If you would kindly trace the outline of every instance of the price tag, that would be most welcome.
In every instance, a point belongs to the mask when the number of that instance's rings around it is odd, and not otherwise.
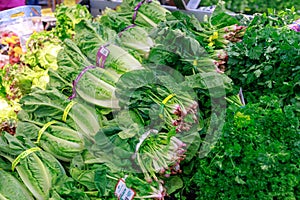
[[[117,184],[117,186],[116,184],[115,194],[118,198],[118,200],[131,200],[133,199],[135,195],[135,191],[129,188],[127,188],[125,183],[124,179],[120,179]]]
[[[110,52],[106,47],[107,46],[101,46],[98,51],[97,54],[97,58],[96,63],[98,67],[104,68],[104,65],[108,56]]]

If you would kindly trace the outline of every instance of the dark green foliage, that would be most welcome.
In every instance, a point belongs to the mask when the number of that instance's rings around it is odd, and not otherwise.
[[[207,157],[195,159],[194,164],[196,172],[192,175],[191,180],[187,180],[187,188],[185,191],[187,199],[192,195],[196,195],[198,199],[299,199],[300,195],[300,169],[299,165],[300,161],[300,147],[299,118],[295,117],[295,108],[291,106],[286,106],[281,109],[279,98],[273,97],[263,96],[258,104],[250,104],[243,108],[233,109],[228,109],[227,114],[227,118],[222,135],[218,142],[211,150]]]
[[[227,73],[233,80],[236,85],[243,88],[246,100],[249,102],[256,102],[260,96],[272,93],[277,95],[282,100],[284,104],[294,104],[299,106],[299,91],[300,69],[299,65],[300,61],[300,33],[294,31],[284,26],[285,20],[272,21],[265,15],[263,16],[257,16],[250,25],[246,32],[242,42],[230,45],[227,49],[229,58],[228,63],[228,69]]]
[[[224,0],[226,3],[226,8],[232,11],[250,14],[267,12],[268,8],[270,8],[278,10],[282,10],[286,8],[290,8],[294,6],[296,10],[300,10],[300,2],[297,0],[282,1],[280,0],[271,0],[267,1],[263,0],[242,0],[238,1],[232,0]],[[217,4],[219,0],[202,0],[200,4],[200,6],[206,6],[215,5]]]

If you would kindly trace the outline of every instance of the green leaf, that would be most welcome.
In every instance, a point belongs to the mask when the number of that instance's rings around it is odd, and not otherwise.
[[[255,71],[254,72],[255,75],[258,79],[262,73],[261,70],[257,70]]]
[[[178,190],[179,188],[180,190],[183,186],[183,182],[181,178],[177,176],[173,176],[165,180],[165,187],[166,187],[169,194],[171,194]]]
[[[100,169],[96,170],[94,181],[95,181],[95,184],[99,192],[99,195],[102,196],[106,193],[105,192],[107,184],[106,169]]]
[[[235,180],[238,184],[246,184],[246,182],[242,180],[238,175],[237,177],[236,175]]]
[[[10,173],[0,169],[0,199],[20,199],[33,200],[32,194],[30,193],[23,183],[22,183]]]

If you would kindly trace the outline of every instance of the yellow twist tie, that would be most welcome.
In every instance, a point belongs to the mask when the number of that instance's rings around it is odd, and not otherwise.
[[[195,59],[193,62],[193,66],[197,66],[198,65],[198,61]]]
[[[37,141],[35,143],[39,144],[37,143],[39,143],[42,136],[42,135],[49,126],[55,123],[57,123],[57,121],[51,121],[47,123],[39,130]]]
[[[62,119],[62,121],[66,122],[67,118],[68,115],[70,111],[74,104],[76,104],[76,102],[72,101],[67,105],[67,106],[64,111]]]
[[[215,44],[212,42],[211,42],[207,45],[211,47]]]
[[[177,95],[175,94],[171,94],[167,96],[162,102],[163,105],[165,105],[169,100],[175,96]]]
[[[22,159],[26,158],[27,156],[36,151],[42,150],[38,147],[34,147],[29,149],[28,149],[23,152],[19,155],[17,157],[12,163],[12,170],[13,172],[15,168],[21,160]]]
[[[218,39],[218,32],[216,30],[214,33],[213,31],[212,40],[214,40]]]

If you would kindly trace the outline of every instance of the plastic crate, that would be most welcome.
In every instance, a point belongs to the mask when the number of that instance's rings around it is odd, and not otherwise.
[[[0,12],[0,21],[11,21],[17,18],[24,17],[34,17],[41,16],[41,6],[33,6],[29,5],[27,6],[22,6],[7,10],[3,11]]]

